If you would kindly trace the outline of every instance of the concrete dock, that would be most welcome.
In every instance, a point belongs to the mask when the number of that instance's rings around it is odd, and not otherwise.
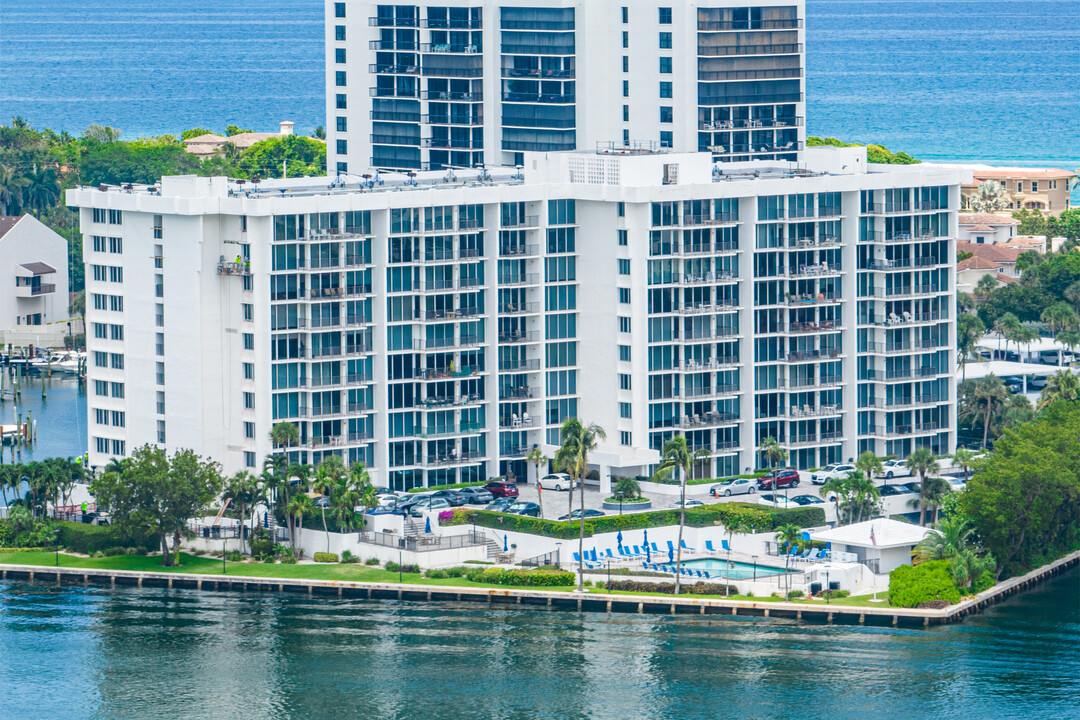
[[[495,605],[523,605],[584,612],[656,614],[675,615],[692,614],[794,619],[799,621],[884,626],[929,626],[955,622],[1009,596],[1031,587],[1080,563],[1080,550],[1022,576],[1009,579],[974,597],[940,610],[812,604],[792,602],[765,602],[727,600],[684,596],[673,597],[556,591],[526,588],[489,588],[294,579],[280,579],[233,575],[211,575],[0,564],[0,580],[15,579],[66,585],[91,584],[115,587],[145,587],[247,592],[275,592],[374,600],[477,602]]]

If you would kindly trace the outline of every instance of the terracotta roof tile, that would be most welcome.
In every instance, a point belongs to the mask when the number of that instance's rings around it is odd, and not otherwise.
[[[984,258],[996,263],[1015,263],[1022,250],[1015,248],[1005,247],[999,244],[981,244],[962,241],[957,243],[957,253],[972,253],[974,256]]]
[[[959,224],[963,226],[970,225],[983,225],[1000,226],[1004,225],[1011,226],[1020,224],[1018,220],[1014,219],[1010,215],[993,213],[959,213],[958,218]]]

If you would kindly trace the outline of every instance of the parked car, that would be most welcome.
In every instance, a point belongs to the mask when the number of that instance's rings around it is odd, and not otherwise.
[[[1024,379],[1017,376],[1003,376],[1001,379],[1007,390],[1012,393],[1019,393],[1024,391]]]
[[[507,512],[507,508],[515,501],[511,498],[500,497],[488,504],[484,509],[493,512]]]
[[[466,504],[486,504],[494,501],[494,495],[484,487],[478,486],[471,487],[461,488],[460,492],[466,497]]]
[[[792,499],[779,494],[763,494],[758,496],[757,503],[774,507],[783,508],[797,507],[801,506]]]
[[[699,500],[693,499],[687,499],[685,502],[685,508],[690,509],[688,508],[699,507],[705,505],[705,503]],[[678,509],[682,505],[682,501],[675,501],[670,507],[674,509]]]
[[[405,515],[406,511],[392,504],[388,505],[380,505],[365,511],[365,514],[374,516],[383,515]]]
[[[758,490],[770,490],[788,487],[798,487],[800,480],[799,475],[796,470],[788,468],[774,469],[764,476],[757,479]]]
[[[811,474],[811,483],[815,485],[823,485],[829,480],[834,479],[845,478],[851,473],[857,470],[856,466],[851,464],[830,464]]]
[[[534,517],[540,517],[540,506],[536,503],[523,501],[519,501],[509,505],[505,512],[520,515]]]
[[[1048,376],[1036,376],[1030,376],[1028,380],[1028,388],[1031,390],[1038,390],[1040,391],[1046,387],[1048,383]]]
[[[825,501],[821,498],[816,496],[803,494],[791,497],[790,500],[797,505],[802,506],[808,506],[818,504],[824,504]]]
[[[398,493],[388,488],[376,488],[374,492],[376,496],[391,496],[396,497]]]
[[[425,511],[432,511],[449,509],[451,505],[443,498],[429,497],[411,506],[408,511],[412,517],[422,517]]]
[[[756,480],[747,478],[733,478],[712,486],[709,493],[714,497],[727,496],[738,494],[752,494],[756,492],[757,485]]]
[[[897,477],[903,477],[912,475],[910,471],[905,464],[903,460],[895,459],[883,461],[883,468],[880,474],[884,477],[890,479]]]
[[[496,497],[501,497],[516,498],[519,494],[518,489],[515,483],[507,480],[497,479],[492,479],[483,487]]]
[[[578,483],[565,473],[553,473],[542,476],[538,483],[539,487],[545,490],[553,490],[557,491],[570,490],[576,487]]]
[[[430,499],[430,493],[410,493],[407,497],[398,499],[397,508],[404,510],[408,510],[413,506],[425,500]]]
[[[451,507],[460,507],[468,502],[467,496],[458,489],[445,489],[432,492],[431,497],[436,498],[442,498],[446,500]]]
[[[573,510],[569,515],[559,516],[558,520],[562,521],[566,521],[571,519],[576,520],[581,518],[582,511],[579,509]],[[585,509],[585,519],[605,516],[605,513],[601,511],[593,509]]]
[[[886,497],[906,494],[909,492],[904,485],[888,484],[886,485],[882,485],[877,488],[881,497]]]
[[[917,482],[908,482],[910,483],[903,484],[902,487],[906,488],[908,492],[914,493],[918,494],[921,490],[921,483]]]
[[[321,496],[314,500],[314,507],[318,509],[329,509],[331,506],[330,498],[325,496]]]

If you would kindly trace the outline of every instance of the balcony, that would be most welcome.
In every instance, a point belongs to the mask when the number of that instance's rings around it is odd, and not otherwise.
[[[422,400],[419,409],[424,410],[444,410],[450,408],[470,407],[478,405],[483,402],[479,395],[473,394],[454,397],[446,395],[434,395]]]
[[[371,433],[351,433],[335,436],[314,436],[305,446],[315,449],[326,447],[338,447],[366,442],[372,439]]]
[[[415,65],[387,64],[369,64],[369,74],[389,74],[394,75],[398,74],[407,75],[416,75],[420,74],[420,70],[419,66]]]
[[[419,465],[423,467],[439,467],[452,466],[466,464],[474,464],[484,459],[483,453],[476,451],[464,451],[459,454],[454,447],[447,454],[443,455],[430,456],[420,461]]]
[[[538,359],[517,359],[513,361],[500,362],[499,367],[499,372],[532,371],[539,370],[540,365]]]
[[[484,99],[482,92],[453,92],[425,90],[420,93],[421,99],[426,100],[451,101],[480,102]]]
[[[765,55],[798,54],[804,50],[802,44],[772,44],[750,45],[698,46],[698,55],[704,57],[743,55]]]
[[[513,315],[534,314],[540,312],[540,304],[537,302],[527,302],[523,303],[504,303],[499,305],[498,311],[500,315]]]
[[[447,54],[475,54],[482,53],[482,46],[473,44],[455,43],[443,43],[437,44],[421,43],[420,48],[420,52],[424,53]]]
[[[483,125],[483,119],[475,116],[471,117],[467,116],[442,114],[430,114],[420,116],[420,122],[427,125],[449,125],[465,127],[477,127]]]
[[[461,423],[457,425],[452,424],[448,425],[433,425],[416,432],[414,436],[426,439],[432,439],[461,436],[474,436],[484,433],[484,428],[481,424],[467,423]]]
[[[798,352],[789,352],[786,360],[790,363],[827,361],[840,359],[842,356],[842,352],[840,348],[830,348],[818,350],[810,350]]]
[[[842,237],[835,235],[823,235],[815,237],[797,237],[789,238],[787,242],[787,247],[802,250],[820,248],[830,248],[839,247],[842,243]]]
[[[888,317],[882,316],[872,316],[859,320],[860,324],[890,327],[900,327],[948,320],[948,313],[941,311],[918,313],[913,313],[904,310],[901,314],[891,313]]]
[[[414,350],[441,350],[457,348],[467,348],[479,346],[483,344],[483,339],[478,336],[467,336],[460,336],[414,340],[413,345]]]
[[[737,310],[739,306],[737,301],[733,299],[719,299],[711,303],[704,303],[687,305],[677,309],[678,314],[690,315],[713,314],[721,312],[729,312]]]
[[[675,365],[674,369],[681,372],[698,372],[710,370],[728,368],[740,363],[738,356],[718,356],[703,362],[688,359],[684,363]]]
[[[683,218],[683,226],[688,227],[715,226],[729,224],[736,224],[739,222],[737,213],[721,213],[717,214],[685,215]]]
[[[397,17],[375,16],[369,16],[368,20],[369,26],[378,27],[392,27],[415,28],[419,27],[419,19],[416,17]]]
[[[539,273],[525,273],[523,274],[501,275],[498,278],[498,286],[511,286],[534,285],[539,283]]]
[[[426,321],[455,320],[468,319],[478,317],[480,314],[479,308],[473,307],[468,308],[428,310],[422,311],[420,318]]]
[[[825,375],[827,376],[812,377],[778,378],[777,389],[795,389],[818,388],[837,386],[842,385],[842,376],[838,375]]]
[[[804,404],[802,408],[792,405],[787,413],[783,417],[790,420],[799,420],[811,418],[832,417],[838,416],[842,414],[843,410],[839,405],[831,404],[814,407]]]
[[[504,258],[538,257],[539,253],[539,244],[529,244],[519,243],[517,244],[500,244],[499,251],[499,257]]]
[[[572,104],[576,102],[576,94],[520,93],[504,92],[502,95],[503,102],[512,103],[551,104]]]
[[[748,20],[724,21],[714,21],[698,20],[698,31],[704,32],[760,30],[776,30],[797,29],[803,26],[802,19],[793,19],[769,20],[759,20],[754,22],[752,26]]]
[[[417,372],[417,377],[422,380],[451,380],[479,376],[483,371],[480,366],[467,366],[460,369],[452,371],[448,368],[442,368],[422,369]]]
[[[875,399],[860,404],[860,409],[876,409],[888,411],[894,411],[908,409],[916,407],[950,402],[946,395],[914,395],[916,396],[895,397],[891,400]]]
[[[794,322],[782,327],[778,332],[795,335],[812,333],[841,331],[843,327],[839,321],[829,320],[823,320],[817,323],[811,322]]]
[[[947,261],[931,257],[889,259],[873,260],[861,267],[860,270],[878,270],[885,271],[908,270],[915,268],[928,268],[948,265]]]
[[[575,69],[549,70],[542,70],[538,68],[509,68],[503,67],[501,70],[501,76],[508,79],[523,78],[532,78],[550,80],[571,80],[575,78]]]
[[[540,396],[540,389],[527,386],[518,386],[516,387],[500,387],[499,392],[499,400],[531,400]]]
[[[835,304],[841,302],[842,298],[839,293],[829,292],[820,292],[816,294],[794,294],[788,295],[785,299],[785,304],[789,306],[803,306],[814,305]]]
[[[365,343],[347,344],[344,351],[346,356],[355,355],[361,355],[373,353],[373,345],[369,342],[363,342]]]
[[[540,342],[539,331],[520,331],[516,332],[499,333],[498,338],[498,343],[504,345],[531,343]]]
[[[736,413],[722,413],[715,411],[711,411],[702,414],[688,415],[684,415],[681,423],[677,423],[677,427],[685,429],[697,429],[712,426],[735,424],[739,422],[739,415]]]
[[[538,215],[529,215],[525,216],[512,218],[503,217],[500,227],[504,229],[512,229],[535,228],[539,226],[539,219]]]
[[[809,265],[805,264],[801,264],[798,268],[791,267],[783,268],[781,272],[777,277],[790,278],[800,278],[815,277],[834,276],[842,274],[842,268],[838,263],[831,264],[824,262]]]
[[[681,391],[680,396],[684,401],[698,401],[733,396],[738,394],[740,390],[739,385],[717,385],[718,386],[686,388],[685,386]]]
[[[512,430],[517,429],[527,429],[540,426],[539,418],[525,413],[520,417],[515,413],[508,416],[501,416],[499,419],[499,428]]]
[[[698,129],[702,131],[720,131],[740,129],[781,128],[803,126],[803,117],[798,116],[790,118],[782,119],[724,120],[700,121]]]

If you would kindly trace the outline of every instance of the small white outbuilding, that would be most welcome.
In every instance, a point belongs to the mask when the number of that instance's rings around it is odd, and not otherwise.
[[[872,520],[810,533],[811,539],[830,543],[833,553],[851,553],[855,561],[866,565],[875,573],[884,574],[902,565],[911,564],[912,549],[931,531],[927,528],[886,518]]]

